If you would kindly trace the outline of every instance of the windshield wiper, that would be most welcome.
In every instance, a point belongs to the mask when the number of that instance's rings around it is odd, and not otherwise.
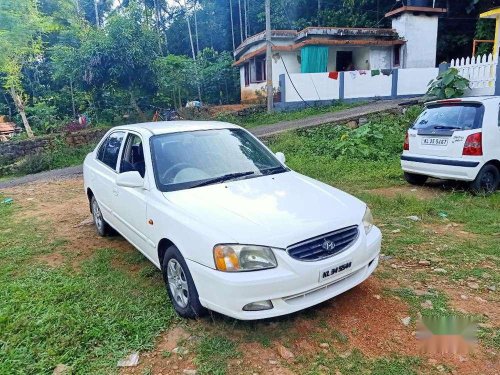
[[[433,127],[433,129],[442,130],[458,130],[463,128],[453,126],[437,125]]]
[[[261,173],[264,175],[270,175],[275,173],[284,172],[288,170],[285,167],[281,166],[277,166],[275,167],[268,168],[261,170]]]
[[[251,171],[246,172],[232,173],[217,177],[212,178],[199,183],[192,186],[189,188],[193,188],[205,186],[213,184],[220,183],[251,175],[255,174],[255,172]]]

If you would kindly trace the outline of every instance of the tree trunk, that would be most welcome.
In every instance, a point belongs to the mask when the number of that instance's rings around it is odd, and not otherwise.
[[[245,38],[248,38],[248,21],[247,4],[247,0],[244,0],[244,20]]]
[[[73,119],[77,118],[76,117],[76,109],[74,96],[73,81],[70,77],[70,87],[71,99],[72,105]]]
[[[160,12],[158,4],[158,0],[154,0],[155,15],[156,21],[156,28],[158,36],[158,42],[159,52],[161,56],[163,54],[162,49],[162,40],[160,26]]]
[[[99,28],[100,26],[99,16],[98,7],[98,0],[94,0],[94,9],[95,13],[96,27]]]
[[[230,16],[231,26],[232,38],[233,52],[234,52],[236,47],[235,44],[234,26],[233,15],[233,11],[232,0],[229,0],[230,8]],[[233,57],[234,59],[234,55],[233,53]]]
[[[20,97],[17,93],[14,87],[10,88],[12,98],[13,98],[15,104],[18,111],[21,116],[25,129],[29,138],[33,138],[34,136],[33,132],[30,126],[25,112],[25,108],[21,98]]]
[[[243,30],[242,15],[241,0],[238,0],[239,9],[238,13],[239,13],[240,33],[241,43],[242,43],[244,39]]]
[[[191,25],[190,21],[189,16],[186,11],[186,18],[187,22],[188,30],[189,37],[193,60],[196,60],[196,55],[194,46],[193,37],[191,29]]]
[[[133,89],[130,89],[130,104],[131,106],[136,112],[142,120],[144,120],[146,119],[144,114],[138,105],[134,94]]]
[[[198,29],[197,16],[197,11],[196,9],[197,1],[195,1],[194,10],[195,31],[196,47],[196,53],[198,54],[200,50],[199,45]]]
[[[321,10],[321,0],[318,0],[318,26],[321,26],[320,16]]]
[[[13,118],[12,117],[12,110],[11,105],[8,99],[6,94],[4,93],[3,92],[3,96],[8,108],[9,114],[9,119]]]

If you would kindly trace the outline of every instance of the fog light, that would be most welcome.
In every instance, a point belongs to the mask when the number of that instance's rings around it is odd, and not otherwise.
[[[244,311],[257,311],[268,310],[273,308],[273,303],[269,300],[265,300],[267,301],[262,301],[246,304],[243,308]]]

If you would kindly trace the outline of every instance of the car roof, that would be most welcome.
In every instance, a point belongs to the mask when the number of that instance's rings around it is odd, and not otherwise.
[[[214,121],[170,121],[152,122],[133,124],[118,126],[113,129],[118,130],[136,131],[141,133],[148,132],[152,135],[156,135],[183,132],[219,129],[237,129],[242,128],[236,125],[224,122]]]

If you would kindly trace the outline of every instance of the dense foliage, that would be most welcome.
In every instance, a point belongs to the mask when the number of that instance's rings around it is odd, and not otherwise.
[[[339,126],[325,126],[309,129],[295,131],[301,136],[298,138],[292,134],[280,137],[280,144],[285,152],[297,154],[321,158],[326,157],[337,160],[352,161],[382,161],[399,157],[401,153],[404,139],[407,129],[416,119],[423,109],[419,106],[412,106],[406,110],[403,115],[390,115],[386,114],[370,116],[367,123],[357,128],[353,128],[347,125]]]
[[[462,97],[467,89],[470,89],[469,80],[459,75],[459,71],[455,68],[451,68],[439,74],[437,78],[433,80],[429,83],[429,88],[427,94],[429,96],[433,99],[447,99],[459,97]]]
[[[207,104],[236,103],[239,99],[239,73],[232,65],[233,60],[231,51],[247,37],[264,29],[264,1],[230,0],[0,0],[0,114],[6,114],[28,130],[32,127],[35,133],[46,133],[58,131],[80,114],[85,114],[93,124],[150,120],[155,107],[167,108],[184,106],[187,101],[200,99]],[[298,29],[309,26],[387,27],[391,23],[383,14],[401,4],[392,0],[272,0],[272,27],[276,29]],[[500,4],[500,0],[462,0],[456,1],[436,0],[436,6],[449,6],[450,13],[440,21],[438,60],[469,55],[472,38],[491,38],[494,28],[492,20],[477,21],[478,13]],[[482,44],[479,51],[488,52],[492,45]],[[453,26],[458,21],[461,27]]]

